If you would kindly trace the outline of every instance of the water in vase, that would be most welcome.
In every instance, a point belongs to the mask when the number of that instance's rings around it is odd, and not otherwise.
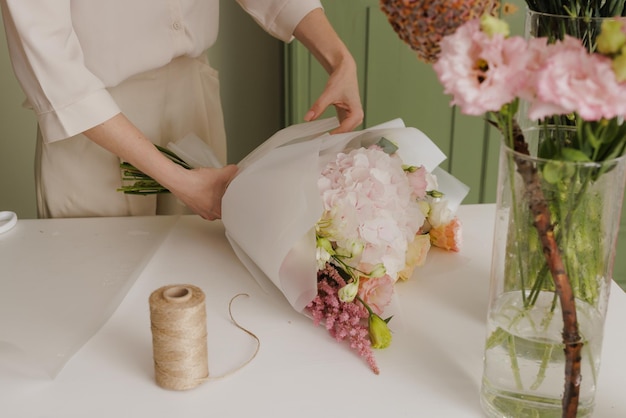
[[[531,418],[550,417],[560,418],[562,413],[562,397],[565,381],[565,358],[561,334],[563,327],[560,305],[555,299],[553,292],[541,292],[531,308],[525,308],[521,291],[505,293],[497,300],[488,319],[488,338],[485,350],[483,379],[481,393],[481,402],[486,413],[491,417]],[[602,336],[603,322],[592,306],[578,300],[576,302],[580,334],[584,342],[582,352],[580,397],[578,411],[578,418],[591,416],[599,366]]]

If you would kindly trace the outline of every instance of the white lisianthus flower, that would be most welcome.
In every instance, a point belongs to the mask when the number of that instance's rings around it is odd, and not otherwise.
[[[431,210],[428,219],[429,223],[435,228],[449,223],[453,219],[454,215],[450,209],[447,200],[440,198],[435,199],[431,199],[430,204]]]
[[[333,252],[331,243],[325,238],[317,238],[316,254],[316,258],[318,269],[321,270],[325,268],[327,262],[331,260],[332,256],[331,252]]]
[[[343,302],[352,302],[356,297],[358,293],[359,289],[359,285],[358,280],[350,283],[339,289],[338,294],[339,299]]]

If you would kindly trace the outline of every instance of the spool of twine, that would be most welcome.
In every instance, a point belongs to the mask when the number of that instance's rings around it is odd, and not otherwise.
[[[192,285],[184,284],[165,286],[153,291],[149,298],[151,326],[153,345],[153,354],[156,384],[166,389],[177,390],[192,389],[209,380],[206,319],[205,296],[201,289]],[[242,292],[231,299],[229,305],[229,315],[234,325],[256,340],[256,348],[248,360],[235,369],[211,379],[219,379],[227,376],[243,368],[255,358],[260,348],[260,340],[256,335],[240,325],[234,318],[231,310],[233,301],[239,296],[249,296]]]
[[[151,325],[153,342],[153,353],[156,383],[163,388],[174,390],[185,390],[197,387],[209,378],[208,363],[205,296],[201,289],[192,285],[171,285],[158,288],[149,297]]]

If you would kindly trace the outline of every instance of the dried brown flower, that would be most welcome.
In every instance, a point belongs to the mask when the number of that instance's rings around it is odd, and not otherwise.
[[[440,52],[439,43],[443,37],[454,32],[463,23],[487,13],[495,15],[501,2],[497,0],[450,0],[446,1],[434,0],[380,0],[380,7],[387,17],[391,25],[402,41],[408,44],[416,52],[419,59],[428,63],[435,63]]]

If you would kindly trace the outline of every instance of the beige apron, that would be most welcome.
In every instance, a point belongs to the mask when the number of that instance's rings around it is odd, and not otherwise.
[[[61,141],[45,144],[38,132],[35,168],[35,175],[39,218],[113,216],[128,216],[181,213],[190,213],[172,194],[146,196],[126,195],[115,190],[121,186],[120,160],[81,134]],[[124,113],[152,142],[164,146],[192,132],[199,136],[210,146],[221,161],[226,163],[226,143],[222,109],[220,100],[218,75],[204,57],[196,59],[180,57],[164,67],[135,76],[108,90]]]

